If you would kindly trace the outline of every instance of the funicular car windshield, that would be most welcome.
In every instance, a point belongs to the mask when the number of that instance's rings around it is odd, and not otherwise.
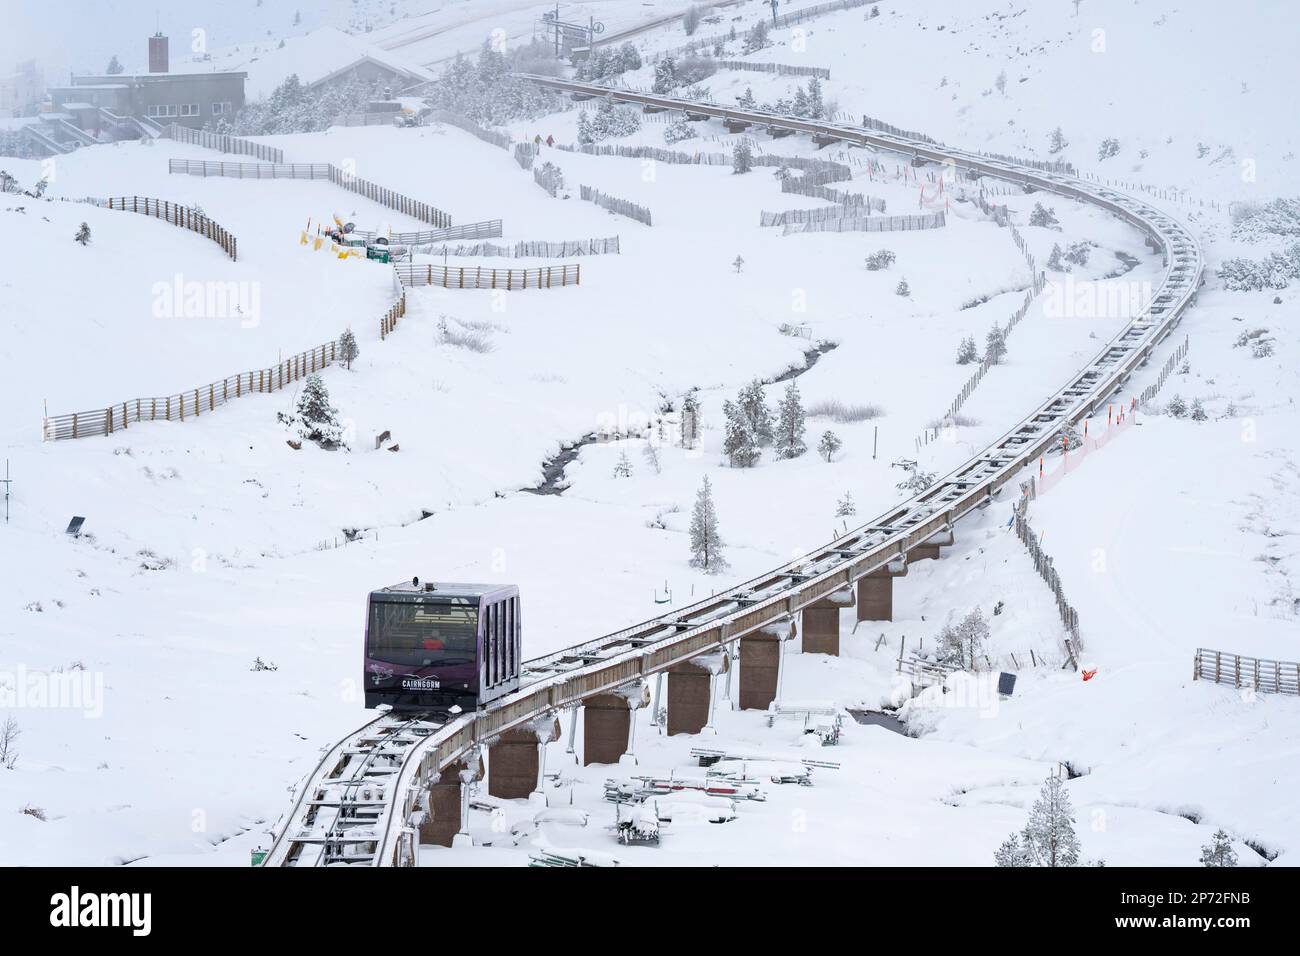
[[[461,603],[377,601],[372,602],[368,634],[369,658],[400,664],[427,666],[473,663],[476,657],[477,606]]]

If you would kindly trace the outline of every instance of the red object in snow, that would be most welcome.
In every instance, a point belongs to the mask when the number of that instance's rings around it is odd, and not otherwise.
[[[1082,671],[1082,678],[1085,682],[1091,679],[1097,674],[1097,669],[1095,668],[1091,670],[1086,670],[1086,669]]]

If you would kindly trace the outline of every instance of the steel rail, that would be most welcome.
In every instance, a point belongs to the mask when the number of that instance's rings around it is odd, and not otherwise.
[[[1061,172],[856,127],[724,107],[546,77],[527,76],[532,81],[558,90],[815,135],[833,141],[894,151],[1092,203],[1134,224],[1163,255],[1166,274],[1154,295],[1106,345],[1060,389],[995,442],[930,487],[822,547],[726,591],[608,635],[524,663],[522,688],[479,711],[454,720],[408,749],[389,794],[371,862],[374,866],[400,864],[396,850],[424,787],[468,753],[532,719],[661,672],[696,656],[732,646],[741,637],[764,629],[787,628],[799,610],[879,569],[906,563],[908,551],[948,531],[968,512],[989,505],[1001,489],[1056,441],[1061,428],[1091,415],[1117,393],[1180,321],[1203,280],[1204,260],[1199,245],[1184,224],[1143,201]],[[265,865],[281,865],[292,858],[288,833],[300,815],[305,794],[328,765],[329,754],[305,784]]]

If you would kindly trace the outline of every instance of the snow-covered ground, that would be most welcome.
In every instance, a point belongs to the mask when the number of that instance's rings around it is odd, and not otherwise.
[[[410,577],[518,582],[527,608],[526,653],[532,657],[652,616],[666,586],[679,604],[823,543],[840,524],[835,501],[850,491],[862,521],[901,499],[899,456],[941,473],[967,459],[1052,392],[1124,323],[1122,314],[1060,315],[1041,294],[963,411],[971,422],[917,452],[915,440],[946,408],[971,371],[953,362],[958,343],[1012,314],[1031,276],[1007,232],[957,201],[942,231],[789,235],[757,225],[759,213],[825,205],[781,192],[772,170],[667,164],[542,150],[565,174],[567,198],[550,198],[508,153],[449,126],[357,128],[270,138],[293,162],[353,163],[357,175],[446,209],[458,223],[503,218],[505,242],[620,236],[621,254],[583,258],[581,286],[507,293],[413,288],[399,329],[381,343],[377,320],[395,295],[389,270],[301,247],[300,231],[336,213],[366,228],[416,229],[417,224],[327,183],[168,177],[167,158],[216,159],[218,154],[170,142],[89,147],[56,162],[47,203],[6,194],[1,202],[0,439],[13,481],[0,577],[0,681],[86,682],[79,707],[0,707],[21,729],[14,769],[0,771],[0,862],[244,864],[322,748],[364,720],[356,689],[365,592]],[[638,767],[572,769],[552,744],[553,803],[590,810],[589,827],[550,824],[512,849],[502,835],[538,809],[518,802],[472,822],[483,848],[424,851],[425,864],[519,864],[540,842],[610,853],[627,863],[988,864],[1056,764],[1067,762],[1085,856],[1109,863],[1192,865],[1215,827],[1228,830],[1244,862],[1295,860],[1300,841],[1293,813],[1296,700],[1191,682],[1191,655],[1198,646],[1297,661],[1296,289],[1228,293],[1213,276],[1187,319],[1189,366],[1159,397],[1202,398],[1209,422],[1145,416],[1031,505],[1030,517],[1080,614],[1091,681],[1059,669],[1061,630],[1053,598],[1008,530],[1009,499],[964,522],[942,560],[921,562],[895,584],[895,622],[845,623],[843,658],[788,652],[785,695],[872,707],[899,702],[893,667],[900,641],[929,641],[949,615],[997,605],[990,651],[1003,668],[1014,653],[1020,678],[1012,698],[957,708],[925,696],[906,709],[912,737],[850,724],[839,747],[808,750],[793,724],[767,728],[761,715],[720,710],[716,745],[839,760],[808,788],[774,785],[724,826],[671,826],[659,850],[616,846],[603,781],[683,767],[695,737],[660,738],[643,711]],[[1279,122],[1295,69],[1286,55],[1286,11],[1086,0],[1079,8],[940,3],[826,15],[752,58],[830,67],[827,95],[843,111],[923,130],[951,144],[1045,156],[1048,132],[1062,126],[1073,162],[1104,177],[1190,188],[1192,198],[1220,203],[1288,194],[1295,125]],[[136,426],[107,438],[42,444],[41,417],[197,386],[330,340],[351,325],[362,347],[358,362],[323,375],[351,435],[352,451],[290,450],[274,413],[292,408],[294,391],[246,397],[197,420]],[[848,424],[810,417],[809,444],[833,428],[845,449],[829,464],[814,454],[744,470],[723,467],[721,403],[751,379],[780,377],[821,341],[836,343],[797,379],[805,404],[876,405],[876,415]],[[1085,205],[1011,189],[1004,200],[1040,265],[1055,243],[1093,242],[1090,263],[1071,274],[1139,294],[1162,270],[1135,230]],[[698,386],[706,425],[701,449],[659,444],[656,470],[638,437],[585,445],[560,496],[527,494],[559,447],[594,432],[632,431]],[[258,291],[258,319],[159,317],[153,303],[177,275],[202,282],[249,281]],[[208,240],[160,221],[57,199],[141,194],[197,205],[240,238],[238,263]],[[732,570],[713,578],[687,567],[689,507],[705,474],[713,484]],[[917,211],[917,185],[869,173],[858,155],[759,136],[763,152],[855,161],[851,189],[884,199],[891,215]],[[1169,202],[1206,243],[1210,263],[1271,248],[1230,239],[1227,211]],[[723,71],[705,82],[715,99],[787,96],[796,79]],[[649,229],[577,199],[579,183],[651,208]],[[516,138],[574,139],[576,110],[511,127]],[[727,153],[736,137],[701,123],[701,138],[675,148]],[[615,29],[644,15],[640,5],[608,0],[597,12]],[[1234,341],[1252,328],[1269,327],[1275,354],[1258,358]],[[637,37],[647,51],[684,42],[679,25]],[[489,30],[474,16],[447,20],[475,47]],[[622,142],[661,145],[665,124],[649,121]],[[451,265],[534,267],[559,261],[465,258]],[[1038,201],[1055,209],[1061,231],[1026,225]],[[725,13],[742,28],[768,9],[750,0]],[[46,172],[38,163],[3,160],[25,186]],[[863,259],[881,247],[897,254],[888,271],[867,272]],[[1096,143],[1117,137],[1120,155],[1096,163]],[[1085,52],[1096,27],[1108,31],[1105,55]],[[81,539],[61,533],[72,514],[88,518]],[[470,349],[447,342],[440,325],[482,344]],[[1240,160],[1259,156],[1257,179],[1242,180]],[[71,239],[83,219],[93,230],[88,247]],[[401,450],[372,450],[385,429]],[[1144,388],[1164,354],[1132,381]],[[1021,666],[1030,649],[1053,666]],[[625,452],[633,475],[613,477]]]

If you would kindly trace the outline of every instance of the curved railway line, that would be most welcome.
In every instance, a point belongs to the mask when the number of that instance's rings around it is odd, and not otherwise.
[[[795,614],[872,575],[900,574],[914,548],[933,548],[963,515],[987,505],[1054,441],[1061,427],[1092,415],[1123,388],[1194,303],[1204,272],[1203,252],[1185,225],[1140,199],[1059,171],[863,128],[693,102],[532,75],[532,81],[581,98],[604,97],[654,110],[677,110],[690,116],[725,120],[731,128],[755,127],[810,134],[823,144],[836,142],[891,151],[1094,204],[1138,227],[1164,259],[1165,276],[1148,304],[1061,388],[991,445],[919,494],[823,546],[758,577],[643,623],[525,662],[520,690],[481,709],[440,723],[396,715],[379,716],[333,746],[295,792],[293,804],[277,825],[274,842],[262,865],[414,865],[418,853],[417,828],[429,815],[430,786],[505,735],[597,697],[624,691],[688,661],[734,648],[743,637],[792,631]]]

